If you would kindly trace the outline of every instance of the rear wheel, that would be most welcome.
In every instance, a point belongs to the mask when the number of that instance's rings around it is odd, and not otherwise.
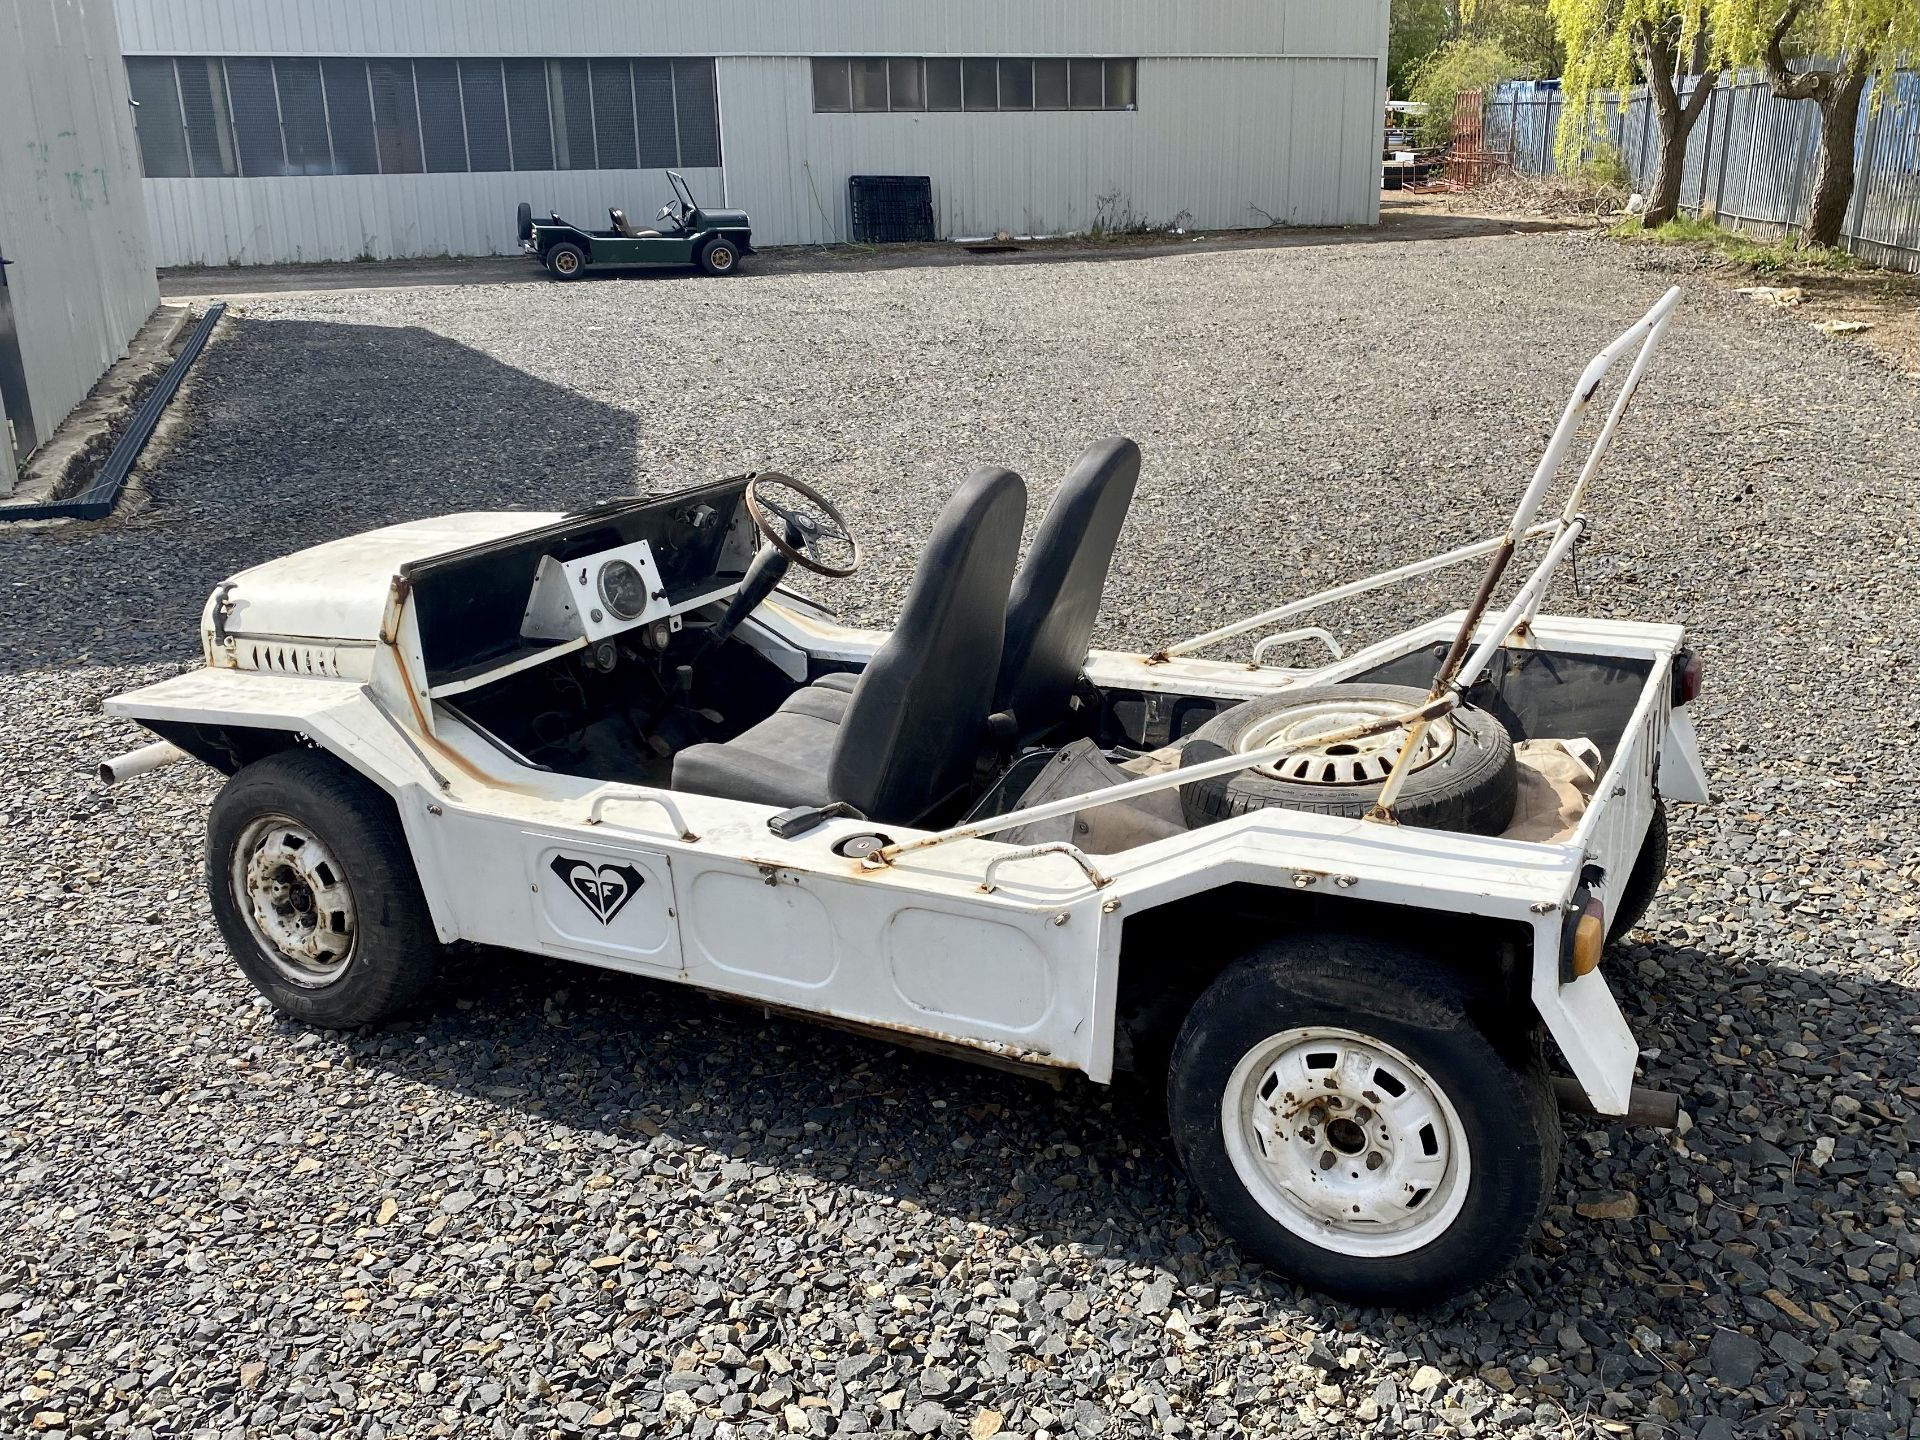
[[[578,246],[570,242],[561,242],[552,246],[548,251],[545,262],[550,273],[556,278],[562,280],[573,280],[584,272],[587,262],[585,252]]]
[[[1607,941],[1610,945],[1618,942],[1644,918],[1664,878],[1669,854],[1669,836],[1664,803],[1656,799],[1653,814],[1635,862],[1621,891],[1619,901],[1609,922]]]
[[[733,273],[737,268],[739,253],[732,242],[723,238],[714,238],[701,249],[697,258],[700,268],[709,275],[723,275]]]
[[[1173,1049],[1167,1106],[1174,1142],[1193,1183],[1220,1222],[1252,1256],[1312,1288],[1360,1303],[1422,1305],[1454,1295],[1497,1275],[1529,1243],[1555,1185],[1560,1151],[1559,1115],[1543,1064],[1529,1036],[1497,1044],[1460,979],[1418,950],[1390,940],[1330,934],[1296,936],[1261,947],[1227,968],[1191,1009]]]
[[[425,989],[435,973],[440,948],[395,809],[386,794],[328,753],[296,748],[277,753],[240,770],[216,796],[209,818],[207,877],[211,906],[225,940],[241,969],[278,1010],[312,1024],[343,1028],[374,1022],[401,1010]]]

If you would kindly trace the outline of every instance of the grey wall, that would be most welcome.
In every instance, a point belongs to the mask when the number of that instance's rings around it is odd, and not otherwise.
[[[1133,223],[1212,229],[1282,223],[1307,225],[1372,224],[1379,218],[1381,67],[1375,58],[1140,58],[1137,77],[1138,110],[981,113],[814,113],[808,60],[784,57],[733,57],[719,60],[723,150],[730,195],[754,217],[756,237],[772,243],[822,243],[849,239],[847,179],[854,174],[925,174],[931,178],[937,229],[944,236],[1063,234]]]
[[[511,0],[120,0],[122,37],[128,54],[545,55],[897,54],[1188,55],[1366,55],[1385,48],[1387,0],[968,0],[733,0],[700,6],[679,0],[575,0],[543,5]]]
[[[1368,224],[1376,222],[1388,0],[971,0],[737,0],[693,7],[676,0],[571,0],[559,25],[551,8],[508,0],[246,0],[119,0],[129,55],[716,56],[723,167],[694,176],[697,192],[749,210],[759,244],[809,243],[847,238],[847,176],[864,172],[931,175],[939,230],[945,235],[1064,233],[1123,218],[1210,228],[1264,224]],[[515,202],[596,222],[610,204],[650,217],[665,192],[655,171],[153,179],[144,181],[160,263],[219,263],[512,252]],[[859,55],[1122,56],[1139,59],[1137,112],[814,114],[808,56]]]
[[[8,260],[7,287],[25,370],[29,413],[11,415],[16,426],[27,420],[43,441],[116,359],[158,302],[138,157],[112,0],[0,0],[0,254]]]

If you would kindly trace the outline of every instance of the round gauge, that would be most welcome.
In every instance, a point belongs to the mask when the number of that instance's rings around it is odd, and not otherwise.
[[[646,582],[637,568],[627,560],[614,560],[603,566],[598,573],[598,586],[601,597],[608,609],[621,620],[630,621],[638,618],[646,608],[649,597]]]

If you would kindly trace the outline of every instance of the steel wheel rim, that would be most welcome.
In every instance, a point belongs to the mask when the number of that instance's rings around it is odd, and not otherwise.
[[[1253,769],[1274,779],[1313,785],[1370,785],[1384,783],[1405,740],[1405,731],[1397,727],[1375,735],[1321,747],[1311,745],[1312,737],[1404,713],[1409,706],[1397,701],[1356,698],[1303,703],[1257,721],[1240,736],[1236,748],[1243,754],[1285,742],[1301,742],[1303,749]],[[1428,724],[1410,769],[1422,770],[1444,758],[1454,746],[1456,733],[1450,720],[1443,717]]]
[[[1243,1186],[1268,1215],[1290,1232],[1325,1250],[1356,1258],[1407,1254],[1434,1241],[1454,1223],[1465,1203],[1471,1180],[1471,1158],[1463,1124],[1452,1102],[1424,1069],[1397,1048],[1349,1029],[1305,1026],[1275,1034],[1253,1046],[1235,1067],[1223,1092],[1221,1118],[1228,1157]]]
[[[338,982],[352,964],[356,948],[357,913],[353,894],[343,868],[311,830],[285,815],[268,815],[250,822],[231,854],[230,881],[236,906],[261,954],[285,980],[304,988],[321,988]]]
[[[716,269],[723,270],[730,269],[733,262],[733,254],[730,247],[723,245],[716,245],[710,253],[710,259]]]
[[[554,257],[555,268],[563,274],[572,274],[578,267],[578,259],[571,251],[564,251]]]

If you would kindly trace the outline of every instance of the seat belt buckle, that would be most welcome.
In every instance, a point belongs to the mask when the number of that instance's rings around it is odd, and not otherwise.
[[[864,821],[868,818],[856,808],[845,802],[832,802],[823,806],[796,806],[780,812],[768,818],[767,827],[777,838],[790,839],[806,834],[832,818],[843,818]]]

